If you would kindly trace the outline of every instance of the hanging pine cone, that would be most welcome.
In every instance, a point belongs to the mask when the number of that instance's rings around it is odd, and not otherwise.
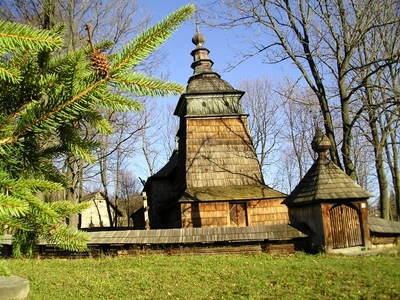
[[[94,51],[90,56],[90,60],[91,60],[95,69],[99,72],[104,75],[104,77],[108,76],[109,74],[110,66],[109,62],[107,58],[103,53],[98,51]]]
[[[109,76],[110,64],[105,54],[101,52],[97,50],[96,50],[93,44],[90,29],[90,24],[86,24],[86,28],[88,32],[89,42],[92,48],[92,52],[90,55],[90,59],[92,62],[94,68],[105,77]]]

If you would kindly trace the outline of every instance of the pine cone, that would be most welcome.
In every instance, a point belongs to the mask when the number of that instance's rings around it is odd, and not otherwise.
[[[107,58],[103,53],[98,51],[94,51],[90,56],[90,60],[91,60],[95,69],[101,73],[105,77],[109,75],[110,66],[109,62]]]

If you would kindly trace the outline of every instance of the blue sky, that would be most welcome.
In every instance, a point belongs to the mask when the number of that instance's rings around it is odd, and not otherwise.
[[[200,30],[206,39],[205,46],[210,52],[209,57],[214,63],[213,69],[217,72],[235,88],[237,88],[240,81],[246,78],[254,78],[266,76],[274,78],[284,74],[280,66],[263,64],[261,56],[251,58],[236,68],[227,73],[222,70],[227,67],[228,62],[234,60],[234,50],[228,45],[237,43],[241,47],[246,47],[246,44],[240,44],[235,38],[233,34],[225,30],[214,28],[210,28],[200,24]],[[170,74],[170,80],[186,85],[188,79],[192,74],[192,70],[190,66],[192,62],[192,57],[189,53],[196,47],[192,44],[191,40],[196,31],[194,18],[180,27],[161,48],[168,53],[168,66]],[[209,0],[188,1],[182,0],[138,0],[152,12],[154,22],[158,21],[177,9],[182,6],[191,3],[198,5],[210,2]]]

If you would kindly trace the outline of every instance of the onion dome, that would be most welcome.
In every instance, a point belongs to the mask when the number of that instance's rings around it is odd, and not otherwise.
[[[196,21],[196,32],[192,39],[192,43],[198,47],[202,47],[206,40],[204,36],[204,35],[201,34],[199,28],[199,23],[200,22]]]
[[[322,130],[320,128],[316,128],[316,133],[314,137],[311,146],[312,144],[312,149],[320,155],[326,156],[326,152],[331,148],[331,144],[330,140],[327,136],[323,134]]]

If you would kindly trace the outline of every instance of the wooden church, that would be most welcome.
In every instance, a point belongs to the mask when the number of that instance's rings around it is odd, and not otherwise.
[[[203,45],[206,38],[197,30],[192,40],[196,47],[191,53],[193,60],[192,66],[194,74],[189,78],[186,93],[182,94],[176,107],[174,114],[180,118],[176,149],[169,161],[160,171],[147,180],[144,189],[148,197],[150,228],[222,227],[227,226],[252,226],[274,224],[287,224],[289,220],[287,206],[281,203],[287,196],[263,184],[262,176],[247,124],[247,115],[242,111],[241,100],[244,92],[235,89],[212,69],[213,63],[208,56],[209,52]]]
[[[242,110],[241,99],[245,92],[235,89],[212,69],[213,63],[209,58],[209,51],[204,46],[205,39],[198,28],[192,40],[195,46],[191,54],[193,58],[193,75],[189,78],[186,92],[181,95],[174,113],[180,120],[175,151],[166,165],[146,182],[144,189],[148,199],[147,205],[151,229],[222,228],[244,228],[243,233],[258,228],[260,232],[271,230],[275,225],[279,227],[277,238],[282,240],[303,239],[303,248],[312,251],[334,252],[341,249],[355,247],[369,247],[371,243],[367,212],[369,194],[358,185],[329,159],[326,152],[330,149],[330,140],[318,129],[311,145],[318,156],[311,168],[290,195],[286,195],[265,185],[262,176],[247,124],[247,114]],[[385,225],[371,227],[380,229],[387,225],[388,231],[400,233],[400,226],[381,219]],[[212,233],[218,235],[217,231]]]

